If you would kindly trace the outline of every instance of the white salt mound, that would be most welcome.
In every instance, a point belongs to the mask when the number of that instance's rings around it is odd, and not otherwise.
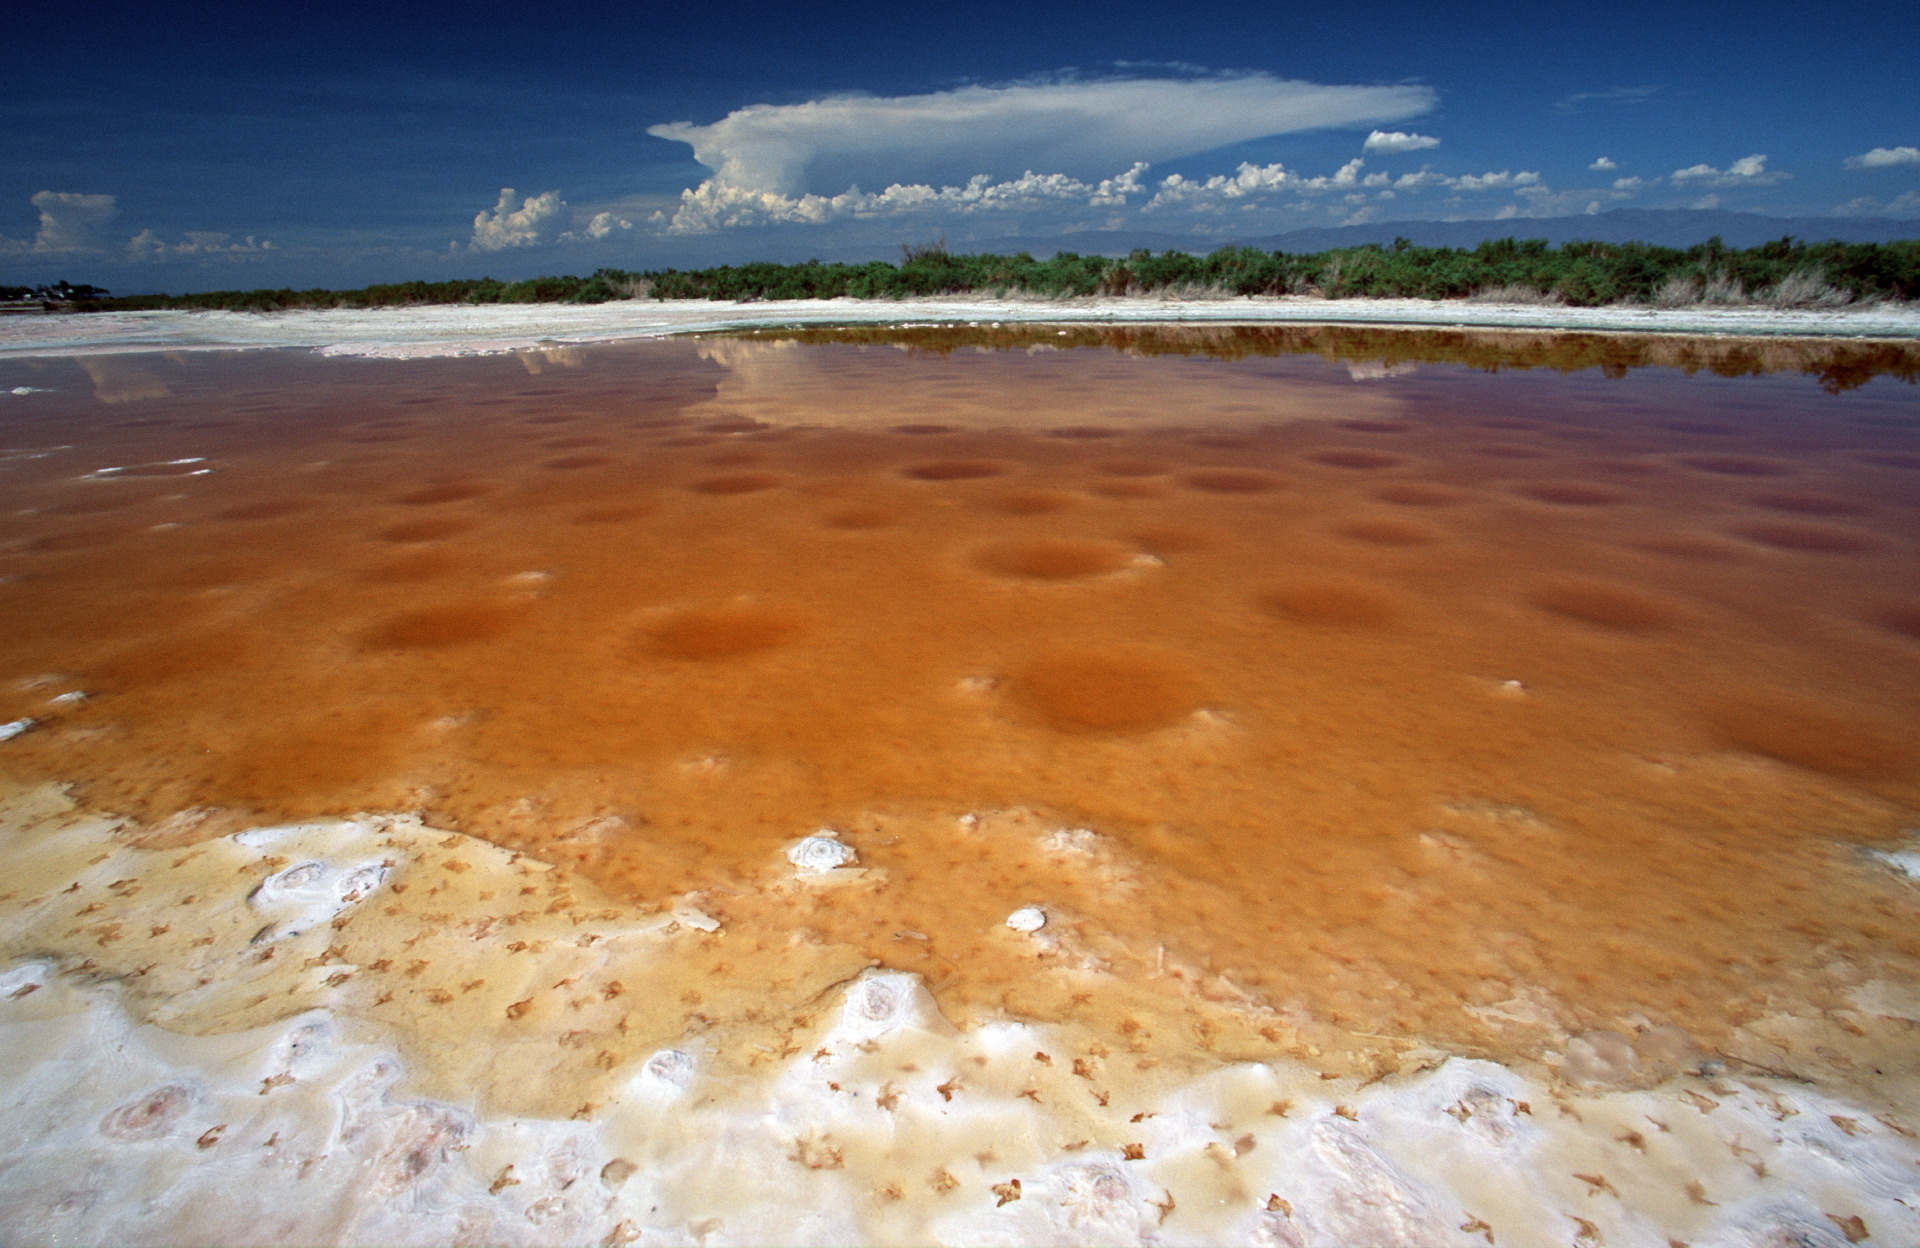
[[[1920,879],[1920,842],[1900,850],[1892,851],[1873,851],[1873,857],[1909,878]]]
[[[857,854],[854,849],[837,839],[837,834],[828,828],[802,839],[789,848],[786,855],[789,862],[804,873],[822,873],[857,863]]]
[[[1016,932],[1029,933],[1037,931],[1046,925],[1047,917],[1041,908],[1029,906],[1017,910],[1007,917],[1005,925]]]

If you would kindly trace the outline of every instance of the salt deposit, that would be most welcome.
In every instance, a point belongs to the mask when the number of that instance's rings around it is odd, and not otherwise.
[[[1887,851],[1875,851],[1873,856],[1907,877],[1920,880],[1920,843],[1914,843],[1909,848]]]
[[[1900,305],[1872,305],[1829,311],[1746,308],[1556,307],[1449,300],[1260,298],[1186,302],[1101,298],[1053,302],[985,299],[865,301],[847,299],[749,302],[643,300],[589,305],[530,304],[258,313],[164,311],[0,318],[0,358],[282,347],[309,348],[327,354],[399,359],[548,350],[579,344],[772,326],[856,324],[1329,324],[1523,328],[1612,332],[1906,338],[1920,337],[1920,313]],[[1383,367],[1368,378],[1391,376]]]
[[[1028,906],[1015,911],[1006,918],[1005,925],[1015,931],[1025,933],[1037,932],[1046,925],[1047,917],[1044,911],[1038,907]]]
[[[43,790],[13,793],[0,824],[14,875],[0,905],[0,1085],[12,1141],[0,1150],[0,1218],[20,1243],[788,1243],[1430,1245],[1896,1244],[1920,1239],[1920,1151],[1907,1110],[1852,1103],[1788,1079],[1710,1068],[1659,1031],[1571,1038],[1560,1064],[1525,1069],[1411,1048],[1383,1078],[1332,1077],[1309,1062],[1229,1062],[1209,1068],[1142,1059],[1073,1024],[953,1027],[913,973],[795,966],[815,986],[777,993],[765,1011],[671,1022],[660,990],[695,969],[701,940],[773,937],[681,935],[517,855],[393,816],[244,831],[185,850],[140,847],[136,831]],[[317,927],[286,919],[263,941],[251,916],[320,914]],[[499,902],[529,892],[561,900],[505,914]],[[175,930],[186,895],[195,919]]]
[[[830,872],[857,862],[857,853],[853,848],[838,839],[838,833],[830,829],[822,829],[819,833],[802,839],[788,849],[786,857],[802,874],[814,874]]]

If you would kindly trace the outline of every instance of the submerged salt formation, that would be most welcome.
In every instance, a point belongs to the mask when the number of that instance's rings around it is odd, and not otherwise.
[[[767,924],[720,924],[686,903],[662,911],[612,903],[563,871],[395,816],[246,830],[187,848],[140,848],[141,831],[42,790],[13,793],[0,815],[11,890],[0,897],[0,1083],[11,1139],[0,1151],[0,1222],[18,1243],[742,1244],[791,1243],[1414,1245],[1829,1245],[1912,1242],[1920,1233],[1914,1107],[1859,1104],[1704,1052],[1673,1028],[1570,1036],[1525,1069],[1409,1046],[1372,1078],[1324,1071],[1311,1061],[1182,1061],[1124,1031],[1004,1020],[957,1030],[914,974],[881,970]],[[1858,1017],[1899,1028],[1920,1026],[1920,1000],[1896,984],[1857,992]],[[1121,990],[1108,973],[1036,950],[1035,974],[1068,974],[1090,995]],[[783,972],[750,985],[711,978],[712,957],[777,961]],[[1095,833],[1054,829],[1052,843],[1085,846]],[[762,888],[777,898],[788,886],[770,864]]]
[[[802,839],[788,849],[786,856],[801,875],[825,874],[851,865],[857,861],[856,851],[838,839],[838,833],[830,829],[823,829],[818,833]]]

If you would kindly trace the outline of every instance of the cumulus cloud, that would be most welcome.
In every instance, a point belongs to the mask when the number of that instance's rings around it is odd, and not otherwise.
[[[1852,169],[1882,168],[1904,165],[1920,165],[1920,147],[1900,146],[1892,148],[1878,147],[1861,154],[1847,158],[1844,162],[1845,167]]]
[[[1537,172],[1524,171],[1516,174],[1506,170],[1479,175],[1464,175],[1448,183],[1459,190],[1471,192],[1517,188],[1527,188],[1539,186],[1542,179]]]
[[[234,255],[275,250],[274,243],[249,236],[238,243],[227,234],[214,232],[186,232],[173,241],[164,240],[151,229],[143,229],[121,246],[108,238],[108,226],[119,214],[115,195],[43,191],[34,194],[29,201],[39,211],[39,228],[32,240],[0,239],[0,254],[24,256],[91,255],[104,258],[119,247],[126,260],[150,261],[182,256]]]
[[[1289,191],[1308,195],[1333,191],[1348,191],[1362,183],[1359,171],[1364,165],[1363,158],[1354,158],[1330,176],[1306,177],[1289,171],[1280,163],[1259,166],[1243,162],[1233,175],[1218,175],[1203,180],[1189,179],[1177,174],[1163,178],[1155,195],[1143,206],[1148,210],[1162,210],[1177,206],[1191,207],[1219,205]]]
[[[1093,208],[1122,206],[1143,189],[1140,179],[1148,165],[1138,161],[1128,172],[1091,183],[1063,174],[1028,173],[998,183],[983,173],[960,185],[895,184],[873,194],[853,188],[838,195],[788,195],[725,185],[720,179],[710,179],[683,193],[679,208],[670,219],[660,212],[655,218],[671,233],[689,234],[742,226],[776,224],[825,224],[833,221],[941,213],[959,216],[1041,210],[1069,206]]]
[[[1722,170],[1703,163],[1674,171],[1670,176],[1671,182],[1681,185],[1716,187],[1758,186],[1771,185],[1791,177],[1788,172],[1766,169],[1767,154],[1753,154],[1735,161],[1727,169]]]
[[[1363,150],[1385,154],[1401,153],[1429,149],[1440,145],[1440,139],[1431,136],[1399,131],[1385,131],[1376,129],[1369,134],[1363,145]]]
[[[980,174],[959,185],[895,184],[871,194],[854,188],[837,195],[791,195],[729,187],[713,178],[685,192],[675,214],[655,213],[651,221],[669,233],[688,234],[771,224],[822,225],[841,221],[940,216],[963,218],[1002,214],[1049,220],[1055,228],[1085,228],[1092,210],[1101,209],[1107,228],[1120,228],[1129,210],[1158,215],[1184,212],[1194,218],[1193,228],[1204,233],[1213,214],[1299,207],[1318,197],[1350,203],[1394,198],[1436,187],[1462,193],[1510,191],[1523,197],[1553,195],[1535,171],[1502,171],[1456,176],[1425,169],[1395,176],[1382,172],[1364,173],[1365,158],[1354,158],[1330,174],[1304,174],[1280,164],[1241,163],[1234,172],[1200,179],[1175,173],[1150,182],[1147,162],[1137,162],[1121,174],[1093,181],[1058,173],[1029,173],[999,182]]]
[[[555,190],[524,198],[516,208],[514,188],[503,188],[492,212],[484,210],[475,215],[470,245],[474,250],[495,251],[539,245],[557,240],[565,221],[568,207]]]
[[[1288,170],[1279,163],[1262,166],[1243,163],[1233,175],[1219,175],[1202,180],[1170,175],[1161,181],[1155,194],[1142,208],[1148,211],[1165,211],[1172,208],[1207,210],[1246,204],[1281,194],[1313,196],[1342,191],[1349,203],[1365,197],[1362,192],[1371,188],[1376,199],[1391,200],[1401,194],[1435,187],[1470,193],[1513,189],[1517,194],[1548,193],[1537,172],[1494,171],[1485,174],[1453,176],[1426,169],[1394,177],[1381,173],[1361,175],[1364,159],[1354,158],[1331,175],[1305,176]]]
[[[43,190],[33,195],[30,201],[39,214],[39,227],[35,237],[25,249],[43,253],[99,250],[103,245],[104,227],[117,215],[116,196],[108,194],[91,194]]]
[[[603,211],[594,215],[581,230],[562,235],[562,241],[587,240],[597,241],[634,228],[633,222],[619,217],[611,212]]]
[[[722,189],[763,192],[790,198],[835,194],[864,184],[959,185],[978,173],[997,185],[1037,168],[1085,182],[1137,161],[1155,162],[1275,134],[1403,119],[1431,110],[1435,96],[1428,87],[1325,85],[1250,74],[1196,78],[1139,78],[978,86],[898,97],[842,96],[789,105],[758,105],[742,108],[707,126],[683,122],[652,126],[649,134],[688,144]]]
[[[128,242],[127,251],[130,258],[136,260],[157,260],[181,256],[253,254],[276,250],[273,242],[248,236],[242,242],[235,242],[229,234],[217,232],[191,231],[183,233],[178,242],[167,242],[150,229],[144,229]]]
[[[522,198],[516,208],[514,188],[503,188],[493,209],[476,213],[469,248],[478,251],[497,251],[536,246],[599,241],[635,228],[633,223],[610,212],[598,212],[576,231],[564,228],[573,217],[569,206],[556,190]]]
[[[1590,164],[1589,169],[1597,171],[1611,171],[1618,168],[1617,162],[1604,155],[1597,158]]]

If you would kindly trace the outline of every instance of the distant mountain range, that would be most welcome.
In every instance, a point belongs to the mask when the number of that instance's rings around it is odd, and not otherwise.
[[[1205,253],[1227,245],[1245,245],[1268,251],[1307,253],[1374,243],[1388,246],[1399,236],[1419,246],[1470,248],[1492,238],[1545,239],[1554,246],[1572,241],[1641,242],[1684,249],[1718,236],[1730,247],[1747,248],[1790,235],[1804,241],[1881,242],[1920,238],[1920,220],[1853,217],[1775,217],[1721,210],[1623,208],[1592,215],[1450,221],[1408,220],[1297,230],[1279,234],[1235,239],[1126,231],[1081,233],[1044,237],[1004,237],[952,244],[953,251],[973,253],[1030,253],[1041,259],[1064,250],[1089,255],[1122,256],[1136,249]]]

